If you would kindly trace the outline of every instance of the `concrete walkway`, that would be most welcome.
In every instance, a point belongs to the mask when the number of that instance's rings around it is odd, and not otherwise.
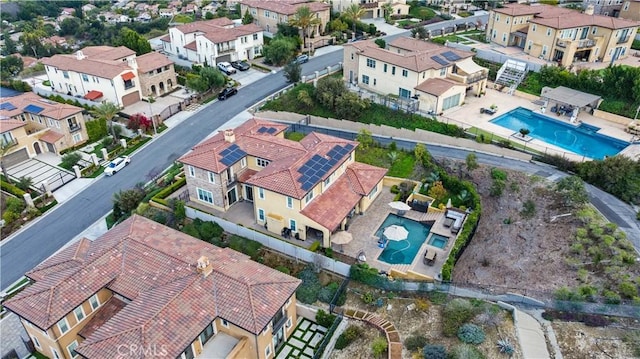
[[[516,331],[524,358],[539,359],[550,358],[550,355],[547,349],[547,344],[543,330],[539,322],[530,315],[522,311],[516,309],[514,314],[515,322]]]

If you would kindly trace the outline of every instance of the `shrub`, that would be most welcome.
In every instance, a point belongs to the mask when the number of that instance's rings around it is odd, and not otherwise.
[[[536,212],[535,203],[530,199],[526,201],[525,201],[523,205],[523,210],[522,208],[521,215],[525,218],[530,218],[534,217]]]
[[[367,292],[361,295],[361,297],[362,301],[366,304],[371,304],[374,300],[375,299],[372,293],[371,292]]]
[[[495,168],[491,168],[491,178],[495,180],[499,180],[506,181],[507,179],[507,174],[505,171],[498,169],[494,167]]]
[[[469,300],[457,298],[446,304],[443,313],[443,334],[448,337],[453,337],[457,333],[459,328],[465,323],[469,321],[475,314],[475,309]]]
[[[4,220],[6,224],[10,224],[20,218],[20,214],[9,210],[6,210],[2,215],[2,219]]]
[[[5,202],[6,210],[9,211],[14,212],[19,215],[25,209],[26,205],[26,203],[21,199],[12,197],[8,197]]]
[[[405,347],[409,350],[411,351],[415,351],[423,348],[428,344],[427,340],[425,336],[417,333],[413,333],[411,336],[407,337],[407,338],[404,343]]]
[[[339,287],[339,284],[335,282],[331,282],[326,286],[321,289],[318,295],[318,299],[323,302],[326,303],[331,303],[331,301],[335,295]]]
[[[1,182],[0,181],[1,189],[18,197],[22,197],[26,192],[22,190],[16,186],[3,180]]]
[[[335,345],[335,349],[343,349],[345,348],[362,334],[360,327],[354,325],[350,325],[337,339]]]
[[[200,234],[200,238],[206,241],[210,242],[214,238],[220,238],[223,232],[222,227],[218,224],[214,222],[209,221],[205,221],[200,225],[198,227],[198,231]]]
[[[606,290],[603,294],[605,298],[605,303],[610,304],[619,304],[621,303],[621,299],[620,295],[612,291]]]
[[[282,265],[278,265],[280,266],[275,267],[275,269],[281,272],[286,274],[290,274],[290,269],[287,267]]]
[[[388,342],[387,342],[386,338],[381,337],[377,337],[373,342],[371,347],[374,357],[378,357],[387,350],[388,346]]]
[[[62,159],[61,167],[65,168],[66,169],[70,169],[79,162],[82,158],[82,156],[77,152],[72,152],[63,156]]]
[[[447,353],[445,347],[441,345],[426,345],[423,349],[423,355],[424,359],[447,359]]]
[[[627,281],[620,283],[619,287],[618,285],[618,290],[621,295],[625,298],[630,299],[635,297],[638,295],[638,291],[636,286],[634,283]]]
[[[482,328],[474,324],[467,323],[467,324],[462,325],[458,331],[458,338],[463,342],[469,344],[474,344],[478,345],[485,341],[485,334]]]
[[[302,280],[302,283],[296,292],[297,299],[303,303],[310,304],[315,303],[318,299],[318,294],[322,287],[317,274],[315,272],[311,266],[307,266],[299,273],[298,278]]]
[[[514,354],[515,350],[513,346],[509,341],[508,339],[500,339],[496,343],[500,353],[502,353],[506,354],[510,356]]]
[[[229,240],[229,248],[230,248],[250,256],[252,260],[256,261],[258,259],[262,245],[261,243],[239,236],[233,235]]]
[[[309,248],[309,251],[313,252],[317,252],[319,250],[321,243],[320,241],[315,241],[314,244],[313,242]]]
[[[454,348],[451,353],[450,358],[453,359],[484,359],[485,357],[478,349],[472,346],[465,344],[459,345]]]
[[[320,308],[317,313],[315,318],[318,325],[327,328],[331,327],[336,318],[336,316],[325,311],[321,309]]]
[[[182,232],[183,232],[191,236],[196,238],[200,238],[200,235],[197,227],[192,223],[186,225],[182,228]]]

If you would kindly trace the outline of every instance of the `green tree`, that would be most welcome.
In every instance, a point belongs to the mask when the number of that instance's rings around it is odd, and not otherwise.
[[[70,18],[66,18],[60,23],[60,27],[59,34],[61,36],[76,35],[76,33],[80,27],[81,23],[80,19],[76,17],[68,17]]]
[[[249,9],[247,9],[242,19],[242,24],[246,25],[254,22],[254,17],[250,14]]]
[[[8,56],[0,59],[0,68],[2,75],[3,80],[13,77],[17,76],[23,69],[23,60],[16,56]]]
[[[382,5],[382,9],[384,13],[384,16],[385,22],[390,23],[391,19],[391,15],[393,14],[393,6],[390,4],[392,3],[385,3]]]
[[[114,130],[115,126],[112,121],[121,109],[115,104],[110,102],[103,102],[103,103],[95,107],[89,111],[91,115],[99,119],[105,119],[109,124],[109,126],[112,130],[112,135],[114,142],[119,138]]]
[[[335,112],[338,98],[344,94],[348,91],[342,79],[336,77],[328,76],[318,80],[317,84],[316,95],[316,100],[324,106]]]
[[[24,176],[20,178],[16,184],[17,187],[24,191],[25,191],[29,192],[31,187],[34,183],[33,184],[33,179],[30,177]]]
[[[123,213],[125,217],[128,217],[138,206],[143,199],[145,195],[144,189],[140,186],[136,186],[135,188],[118,192],[114,194],[113,200],[118,206]]]
[[[411,33],[412,37],[420,39],[426,39],[428,36],[428,32],[424,26],[416,26],[411,29]]]
[[[386,48],[386,41],[384,39],[380,38],[379,38],[374,41],[379,47],[383,49]]]
[[[70,169],[78,163],[82,158],[82,156],[77,152],[72,152],[65,154],[62,158],[61,166],[64,168]]]
[[[578,174],[583,180],[596,186],[628,203],[636,204],[640,204],[640,162],[625,156],[617,156],[609,157],[603,160],[592,161],[581,163],[578,167]]]
[[[301,65],[297,62],[294,61],[289,63],[285,66],[283,70],[285,78],[291,83],[296,83],[300,81],[301,77],[301,73],[302,69]]]
[[[375,357],[378,358],[386,351],[388,347],[388,343],[385,337],[378,337],[373,341],[372,346],[372,352]]]
[[[353,25],[353,33],[355,37],[356,28],[356,24],[364,14],[365,12],[366,11],[357,4],[352,4],[349,6],[343,11],[342,16],[351,21]]]
[[[6,32],[3,32],[4,45],[2,53],[6,56],[18,52],[17,44],[11,37],[8,31],[4,31]]]
[[[229,11],[225,3],[224,5],[220,6],[216,9],[216,17],[220,18],[223,17],[228,17],[229,15]]]
[[[371,132],[364,128],[362,128],[359,132],[356,138],[356,139],[359,143],[359,148],[365,150],[372,146],[374,142]]]
[[[23,29],[23,33],[19,39],[23,46],[23,49],[30,49],[33,53],[34,57],[39,58],[44,51],[44,47],[42,44],[42,39],[46,37],[46,33],[44,30],[43,23],[40,19],[35,25],[28,23]]]
[[[356,119],[361,113],[369,107],[368,101],[360,99],[358,95],[355,93],[347,91],[340,96],[336,98],[336,106],[335,111],[339,118],[347,119],[352,120]]]
[[[556,187],[556,191],[560,193],[563,199],[565,206],[572,207],[578,207],[588,202],[589,201],[588,194],[585,188],[584,183],[580,177],[576,176],[569,176],[561,179],[557,182]]]
[[[211,13],[213,12],[207,11],[205,14],[205,19],[207,20],[211,20],[215,18],[215,14]]]
[[[152,51],[151,45],[146,38],[130,28],[125,27],[120,30],[119,39],[115,44],[119,46],[124,46],[136,52],[136,55],[139,56],[148,53]]]
[[[314,27],[321,23],[320,19],[315,16],[315,13],[312,12],[308,6],[300,6],[296,11],[293,17],[289,20],[289,24],[297,27],[301,29],[303,37],[303,49],[306,48],[310,51],[310,48],[307,47],[306,40],[309,35],[309,30]]]
[[[195,74],[189,73],[188,73],[186,77],[186,86],[190,89],[194,91],[199,93],[203,93],[207,91],[209,88],[207,82],[200,76]]]
[[[218,89],[225,85],[226,81],[226,78],[222,72],[216,68],[210,67],[205,67],[200,70],[199,75],[206,83],[209,89]]]
[[[295,39],[287,37],[276,36],[269,44],[264,46],[263,53],[267,61],[274,65],[279,66],[292,59],[295,54],[297,46]]]

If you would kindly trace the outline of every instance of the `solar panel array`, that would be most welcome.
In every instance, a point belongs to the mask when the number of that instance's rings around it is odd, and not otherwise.
[[[256,131],[259,133],[264,133],[273,134],[278,131],[276,130],[278,129],[271,127],[263,127],[265,126],[261,127]]]
[[[443,59],[436,55],[437,56],[431,56],[432,61],[433,60],[441,65],[445,66],[449,65],[449,62]]]
[[[14,105],[8,102],[6,102],[1,104],[0,105],[0,110],[9,110],[7,111],[15,110],[16,108]]]
[[[220,162],[227,166],[230,166],[238,161],[247,155],[237,144],[233,144],[219,153],[222,158]]]
[[[441,54],[443,56],[448,60],[451,61],[456,61],[461,59],[461,57],[451,51],[448,51]]]
[[[343,147],[339,145],[334,146],[328,153],[326,157],[316,154],[298,169],[298,172],[302,174],[299,180],[302,190],[307,191],[311,189],[321,178],[325,176],[330,169],[335,165],[348,153],[355,147],[351,144],[348,144]]]
[[[31,104],[24,108],[24,111],[30,113],[37,114],[43,111],[44,109],[41,107]]]

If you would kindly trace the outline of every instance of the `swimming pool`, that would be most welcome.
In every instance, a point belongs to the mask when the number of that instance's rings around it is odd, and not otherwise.
[[[600,128],[585,124],[575,126],[532,111],[521,107],[519,107],[502,115],[491,121],[495,124],[517,132],[524,127],[530,131],[529,136],[534,138],[586,157],[596,159],[602,159],[606,156],[611,156],[618,153],[629,145],[629,143],[618,139],[596,133]]]
[[[409,232],[407,240],[395,241],[388,241],[387,245],[377,259],[390,264],[411,264],[420,248],[430,232],[431,226],[394,214],[389,214],[382,224],[376,232],[376,236],[381,237],[384,229],[391,225],[399,225],[404,227]]]
[[[444,236],[437,234],[433,233],[435,234],[432,234],[428,242],[429,245],[442,249],[446,247],[448,243],[449,237]]]

